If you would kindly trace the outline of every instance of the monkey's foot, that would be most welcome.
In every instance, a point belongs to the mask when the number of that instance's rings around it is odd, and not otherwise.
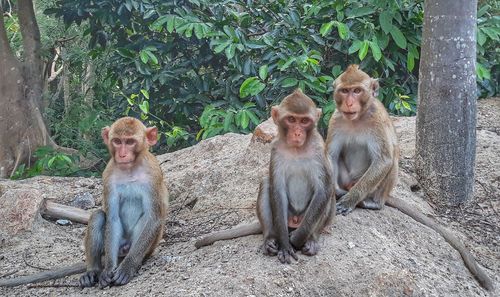
[[[115,271],[113,276],[112,281],[114,285],[124,285],[128,283],[132,278],[135,274],[133,269],[128,269],[120,265]]]
[[[310,239],[304,245],[301,250],[302,254],[309,256],[313,256],[317,254],[319,250],[319,244],[316,240]]]
[[[343,198],[345,199],[341,199],[336,205],[336,213],[339,214],[346,215],[353,211],[355,207],[350,201],[350,200]]]
[[[99,278],[99,288],[103,289],[104,288],[108,286],[112,283],[113,275],[113,271],[104,270],[100,275]]]
[[[95,285],[98,281],[99,277],[99,271],[87,271],[81,276],[79,280],[81,289],[82,288],[87,287],[91,287]]]
[[[264,242],[263,246],[262,246],[264,254],[271,256],[276,256],[278,253],[278,245],[275,239],[266,239]]]
[[[278,252],[278,258],[281,263],[286,264],[291,264],[291,258],[293,258],[296,260],[298,260],[298,258],[293,247],[289,247],[288,249],[280,249]]]
[[[367,209],[376,210],[380,210],[383,206],[384,204],[381,200],[377,201],[372,198],[367,198],[358,204],[359,207]]]

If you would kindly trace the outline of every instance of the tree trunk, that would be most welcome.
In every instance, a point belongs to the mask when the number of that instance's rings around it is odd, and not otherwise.
[[[42,101],[42,91],[43,85],[42,64],[40,56],[40,35],[34,13],[32,0],[18,0],[18,14],[21,32],[23,39],[23,64],[17,60],[10,47],[4,25],[3,13],[0,13],[0,99],[2,106],[0,113],[0,142],[0,177],[6,177],[13,174],[19,164],[29,162],[32,154],[37,147],[45,145],[58,147],[49,136],[40,110]]]
[[[66,58],[66,50],[64,47],[62,51],[63,55],[63,74],[62,78],[63,82],[63,92],[64,110],[65,116],[69,116],[71,102],[70,99],[70,78],[69,63],[67,59]]]
[[[424,6],[424,24],[422,38],[418,99],[415,165],[417,176],[427,198],[444,203],[454,205],[468,201],[473,197],[476,131],[476,75],[475,71],[476,51],[476,20],[477,0],[426,0]]]

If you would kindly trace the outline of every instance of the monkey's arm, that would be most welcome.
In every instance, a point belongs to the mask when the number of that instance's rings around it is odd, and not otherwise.
[[[31,275],[23,276],[10,279],[0,280],[0,287],[12,287],[31,283],[35,283],[64,277],[85,272],[86,268],[85,263],[77,263],[72,265],[56,269],[45,271]]]
[[[393,197],[389,197],[386,204],[397,209],[415,220],[439,233],[447,242],[459,252],[466,266],[473,275],[486,290],[494,291],[495,287],[492,281],[482,269],[478,266],[476,261],[472,255],[461,241],[451,232],[437,223],[432,219],[417,210],[416,210],[403,200]]]
[[[120,216],[119,217],[120,203],[120,199],[119,194],[115,191],[110,191],[109,195],[105,201],[106,205],[106,223],[104,241],[104,248],[105,252],[104,257],[104,269],[102,276],[109,274],[109,278],[113,270],[117,267],[118,263],[119,250],[120,244],[120,240],[123,234],[123,229]]]
[[[271,176],[270,183],[272,188],[270,192],[271,196],[270,201],[273,223],[274,228],[277,238],[278,246],[278,258],[281,263],[291,263],[291,257],[297,260],[298,258],[296,255],[294,250],[289,241],[288,227],[287,223],[288,219],[288,201],[285,186],[284,174],[277,174],[271,170],[272,175]]]
[[[334,133],[332,132],[331,140],[326,143],[330,144],[327,148],[327,154],[326,152],[328,162],[331,164],[331,180],[337,197],[341,197],[348,192],[342,189],[341,189],[338,183],[339,179],[339,172],[340,168],[339,164],[340,160],[340,155],[343,144],[343,139],[337,139],[333,142]]]

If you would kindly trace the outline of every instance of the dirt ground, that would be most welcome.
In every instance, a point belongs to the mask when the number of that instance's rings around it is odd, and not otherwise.
[[[380,211],[357,210],[345,217],[339,216],[327,234],[320,238],[321,250],[317,256],[309,257],[299,254],[299,261],[284,266],[274,257],[268,257],[259,252],[262,236],[252,236],[218,243],[198,250],[194,249],[194,241],[203,234],[254,220],[254,209],[260,177],[266,172],[269,158],[269,145],[250,142],[251,135],[227,134],[204,141],[193,147],[159,156],[170,190],[171,205],[164,239],[155,253],[142,267],[130,283],[123,287],[79,289],[77,275],[58,280],[14,288],[0,288],[0,296],[274,296],[495,296],[483,290],[465,267],[458,253],[435,232],[394,209],[387,207]],[[461,238],[490,277],[495,280],[498,294],[500,284],[500,98],[479,101],[478,114],[475,200],[454,209],[442,207],[435,201],[425,201],[415,181],[413,167],[415,118],[396,118],[395,122],[401,146],[400,179],[393,195],[405,200],[416,208],[435,218]],[[10,278],[84,260],[82,241],[85,225],[74,223],[69,226],[59,226],[54,221],[38,217],[30,230],[14,236],[0,235],[0,277]],[[91,195],[99,206],[102,187],[99,179],[38,177],[21,181],[0,180],[3,192],[18,188],[35,189],[57,202],[68,204],[78,195]]]

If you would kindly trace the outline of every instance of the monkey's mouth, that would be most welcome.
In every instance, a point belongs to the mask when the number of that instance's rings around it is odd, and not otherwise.
[[[343,112],[344,116],[348,118],[352,118],[356,116],[357,114],[357,112]]]

